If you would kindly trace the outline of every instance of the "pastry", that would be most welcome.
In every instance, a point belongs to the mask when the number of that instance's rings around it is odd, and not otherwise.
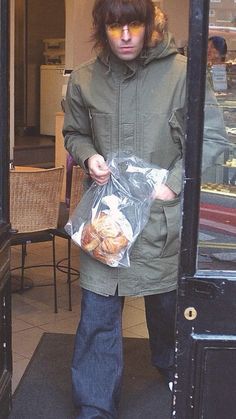
[[[128,245],[128,241],[124,234],[121,234],[114,238],[109,237],[104,239],[101,244],[101,250],[105,253],[112,254],[116,254],[120,253],[121,250]]]
[[[101,212],[97,218],[96,217],[92,223],[92,224],[97,234],[103,238],[110,237],[115,237],[121,232],[120,227],[113,219],[112,217],[108,215],[103,212]]]
[[[105,264],[112,266],[117,265],[120,258],[117,254],[113,255],[114,254],[106,254],[101,248],[101,246],[99,246],[94,250],[93,255],[93,257],[98,260]]]
[[[100,243],[101,242],[96,232],[91,224],[87,224],[84,228],[82,233],[81,240],[81,246],[85,251],[90,252],[94,250]]]
[[[81,237],[81,245],[82,249],[91,254],[91,256],[105,264],[112,266],[117,266],[119,262],[122,257],[121,251],[128,245],[128,240],[122,231],[120,226],[112,217],[112,216],[101,211],[98,216],[91,223],[84,226]]]

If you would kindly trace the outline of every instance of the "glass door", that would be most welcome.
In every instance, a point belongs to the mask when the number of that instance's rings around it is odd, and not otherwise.
[[[216,116],[219,111],[218,124],[223,119],[228,143],[208,165],[203,172],[201,182],[201,194],[198,251],[198,258],[197,265],[198,269],[215,270],[235,270],[236,258],[236,25],[236,2],[227,0],[217,1],[212,0],[210,4],[207,67],[207,76],[212,87],[219,110],[215,111]],[[209,131],[213,129],[205,117],[205,129]],[[210,105],[206,103],[205,113],[211,113]],[[203,162],[205,156],[203,147]]]
[[[236,239],[235,146],[236,110],[235,93],[233,22],[236,3],[229,0],[191,0],[190,7],[187,88],[186,147],[185,159],[180,262],[176,331],[176,367],[174,383],[172,417],[176,419],[235,419],[234,397],[236,382],[236,306],[235,302],[236,288]],[[219,36],[219,29],[221,38],[226,38],[228,52],[220,55],[213,49],[215,39],[207,40],[213,36]],[[223,41],[218,39],[221,45],[225,45]]]

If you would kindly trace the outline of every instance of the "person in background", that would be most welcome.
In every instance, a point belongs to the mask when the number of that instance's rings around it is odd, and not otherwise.
[[[155,23],[155,10],[152,0],[95,0],[93,11],[93,39],[97,54],[96,58],[72,71],[68,84],[63,132],[67,151],[99,186],[108,183],[110,173],[105,160],[110,152],[127,151],[152,164],[168,170],[167,182],[158,188],[152,207],[149,221],[132,248],[130,268],[114,268],[97,261],[81,250],[80,255],[80,285],[82,289],[81,315],[75,341],[72,369],[73,397],[79,411],[77,419],[118,418],[123,367],[122,330],[122,312],[125,296],[144,296],[152,363],[172,390],[174,369],[176,293],[178,272],[179,239],[181,218],[181,198],[185,133],[186,83],[186,58],[178,53],[172,36],[166,29],[166,17],[159,28]],[[204,146],[207,157],[203,164],[208,167],[225,148],[226,136],[222,120],[216,106],[215,98],[209,92],[207,99],[212,114],[206,113],[207,126],[204,136]]]
[[[221,64],[225,62],[227,53],[227,44],[224,38],[220,36],[213,36],[208,39],[208,64],[209,66],[217,64]]]

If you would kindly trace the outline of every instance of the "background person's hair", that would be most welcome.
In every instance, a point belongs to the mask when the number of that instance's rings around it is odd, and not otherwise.
[[[91,38],[94,44],[94,48],[98,49],[106,50],[108,47],[106,31],[106,24],[117,22],[124,25],[134,21],[139,21],[145,24],[144,48],[149,44],[152,34],[154,26],[154,6],[152,0],[96,0],[94,5],[92,14],[93,18],[93,30]]]
[[[227,44],[224,38],[220,36],[213,36],[209,38],[208,41],[211,41],[214,48],[220,53],[221,59],[223,61],[224,61],[227,54]]]

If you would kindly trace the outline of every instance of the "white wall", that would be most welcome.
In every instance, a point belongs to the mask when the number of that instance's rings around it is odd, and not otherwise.
[[[91,42],[89,41],[91,30],[92,20],[91,16],[94,0],[65,0],[66,14],[66,54],[65,59],[66,65],[66,69],[71,69],[77,66],[77,65],[90,59],[93,55]]]
[[[169,29],[173,34],[175,38],[176,43],[178,47],[181,47],[182,41],[185,43],[188,39],[188,32],[189,10],[189,0],[180,0],[176,1],[170,0],[163,0],[163,8],[168,16],[169,25]]]
[[[65,22],[66,20],[65,27],[65,65],[66,69],[73,69],[74,63],[73,53],[74,37],[74,30],[72,30],[74,26],[74,0],[65,0]]]

